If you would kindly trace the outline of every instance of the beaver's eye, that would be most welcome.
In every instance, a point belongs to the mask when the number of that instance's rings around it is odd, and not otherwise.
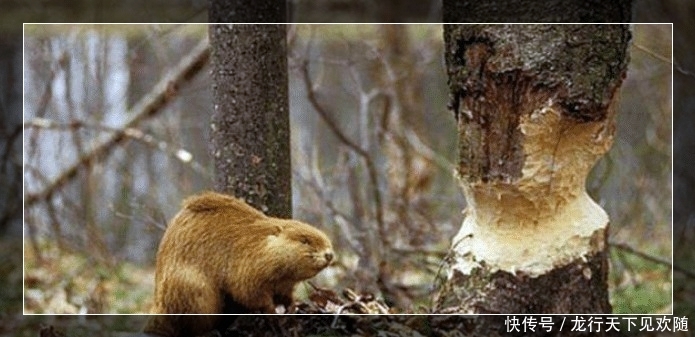
[[[307,237],[303,236],[301,237],[301,241],[303,244],[307,244],[308,246],[309,242],[309,239]]]

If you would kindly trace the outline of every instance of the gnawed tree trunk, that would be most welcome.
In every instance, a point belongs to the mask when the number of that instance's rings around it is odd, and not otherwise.
[[[215,169],[215,189],[243,198],[250,204],[269,215],[284,218],[291,218],[291,178],[289,112],[287,80],[286,25],[235,24],[235,25],[210,25],[214,111],[211,123],[212,152]]]
[[[447,295],[465,312],[480,313],[608,313],[612,310],[608,300],[606,234],[609,222],[607,214],[585,192],[585,179],[593,165],[610,148],[614,132],[614,112],[618,89],[626,72],[629,31],[627,25],[445,25],[446,60],[451,97],[451,108],[456,115],[459,131],[459,156],[458,175],[468,203],[463,224],[453,241],[454,256],[446,289],[454,290]]]

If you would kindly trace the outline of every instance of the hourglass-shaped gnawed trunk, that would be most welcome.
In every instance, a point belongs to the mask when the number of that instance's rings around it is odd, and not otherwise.
[[[609,222],[606,212],[587,195],[585,188],[586,176],[599,158],[610,148],[614,132],[614,116],[618,89],[626,72],[629,29],[626,25],[445,25],[446,60],[451,96],[451,107],[457,118],[459,137],[459,153],[458,176],[468,204],[462,226],[452,243],[453,255],[448,285],[463,311],[475,313],[608,313],[611,309],[608,300],[606,234]]]

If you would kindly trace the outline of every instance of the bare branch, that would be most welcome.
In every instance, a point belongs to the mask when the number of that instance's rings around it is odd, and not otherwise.
[[[651,50],[641,45],[636,43],[632,43],[636,48],[657,59],[669,64],[673,64],[672,63],[670,59]]]
[[[626,244],[622,243],[613,242],[609,242],[610,246],[616,249],[618,249],[652,262],[666,266],[670,269],[677,271],[691,278],[695,278],[695,272],[687,269],[681,266],[673,264],[665,259],[661,257],[651,255],[640,251]]]
[[[388,241],[388,235],[386,232],[383,216],[383,209],[380,191],[379,191],[377,170],[371,157],[367,150],[362,148],[345,134],[331,117],[325,107],[319,101],[317,95],[316,88],[310,80],[309,71],[308,59],[305,58],[301,64],[300,69],[307,93],[308,99],[314,109],[341,143],[345,145],[362,158],[367,169],[371,187],[371,192],[373,196],[375,204],[376,217],[379,233],[382,239]]]
[[[116,128],[99,124],[75,120],[69,123],[59,123],[49,120],[41,118],[36,118],[25,123],[23,128],[34,128],[52,130],[62,130],[66,131],[75,130],[79,128],[89,128],[101,131],[116,133],[122,133],[124,137],[139,141],[151,147],[161,151],[167,153],[181,162],[188,165],[197,173],[207,177],[212,177],[212,173],[205,169],[201,164],[194,160],[192,154],[188,151],[182,148],[176,148],[161,140],[158,140],[153,136],[135,128]]]
[[[322,188],[323,184],[316,180],[301,174],[295,176],[304,186],[308,186],[310,190],[316,194],[324,203],[325,209],[330,217],[331,216],[341,232],[343,237],[353,251],[359,252],[359,246],[353,234],[349,229],[351,227],[355,227],[351,220],[349,215],[339,210],[329,196],[328,198],[326,191]]]
[[[160,80],[154,87],[151,92],[144,96],[126,115],[134,117],[124,125],[123,129],[113,134],[87,154],[78,159],[76,163],[64,171],[48,186],[40,192],[26,195],[25,200],[25,206],[29,207],[38,201],[48,199],[59,189],[76,176],[81,168],[89,165],[96,159],[111,153],[115,146],[126,138],[126,130],[130,129],[160,112],[163,108],[176,97],[177,89],[183,84],[191,80],[203,67],[207,62],[209,55],[208,39],[204,39],[186,56],[174,67],[172,71]]]
[[[695,73],[684,68],[677,62],[670,59],[651,50],[637,43],[632,43],[636,48],[657,59],[673,66],[675,70],[683,74],[691,77],[695,77]]]
[[[430,161],[434,163],[441,168],[446,170],[448,172],[454,172],[456,167],[454,163],[453,163],[447,158],[438,153],[423,142],[417,134],[410,128],[406,128],[403,132],[410,146],[414,152]]]

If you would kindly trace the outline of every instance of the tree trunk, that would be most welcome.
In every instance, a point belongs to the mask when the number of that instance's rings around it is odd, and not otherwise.
[[[249,1],[209,0],[208,23],[280,23],[287,22],[288,12],[287,1],[283,0],[259,0]]]
[[[444,25],[446,63],[451,97],[450,106],[456,116],[459,130],[459,152],[458,176],[468,203],[462,227],[453,241],[454,258],[450,268],[447,298],[454,301],[461,311],[473,313],[610,313],[611,307],[608,301],[606,236],[609,220],[605,211],[589,197],[585,190],[586,176],[595,163],[611,146],[614,130],[614,115],[618,89],[625,75],[630,34],[627,25]],[[623,8],[615,5],[615,17],[620,17]],[[610,21],[612,17],[602,17],[603,21]]]
[[[22,191],[22,169],[21,164],[22,138],[22,88],[21,84],[22,76],[22,45],[18,35],[5,33],[0,36],[0,187],[0,236],[9,233],[16,237],[21,236],[22,230],[22,203],[19,197]]]
[[[210,29],[212,52],[212,66],[214,111],[211,123],[212,152],[215,169],[215,190],[242,197],[250,204],[269,215],[285,218],[291,217],[291,182],[289,112],[286,48],[286,27],[282,25],[212,25]]]

